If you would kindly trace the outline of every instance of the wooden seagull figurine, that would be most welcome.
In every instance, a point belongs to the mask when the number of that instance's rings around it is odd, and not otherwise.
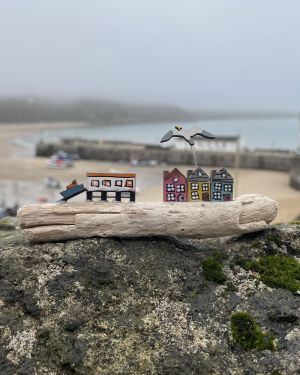
[[[180,126],[175,126],[175,131],[169,130],[164,136],[161,140],[161,143],[169,141],[172,137],[178,137],[182,138],[192,146],[195,144],[193,138],[199,135],[205,138],[211,139],[215,139],[215,136],[207,131],[199,128],[198,129],[182,130],[183,128]]]
[[[175,131],[170,130],[170,131],[166,133],[160,142],[163,143],[169,141],[172,137],[176,137],[184,139],[190,146],[193,153],[195,164],[195,169],[197,169],[198,165],[196,156],[194,148],[195,143],[193,138],[199,135],[205,138],[211,139],[215,139],[215,136],[205,130],[198,128],[199,129],[182,130],[183,128],[179,125],[175,126]]]

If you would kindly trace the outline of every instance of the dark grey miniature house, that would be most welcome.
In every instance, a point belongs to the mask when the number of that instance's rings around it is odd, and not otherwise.
[[[212,170],[211,173],[211,201],[214,202],[222,202],[229,201],[233,200],[233,178],[225,168],[222,168],[218,170]]]

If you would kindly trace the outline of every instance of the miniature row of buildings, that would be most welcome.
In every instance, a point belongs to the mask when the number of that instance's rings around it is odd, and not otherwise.
[[[164,171],[164,202],[204,201],[221,202],[233,200],[233,179],[226,169],[222,168],[219,170],[211,170],[211,177],[201,168],[187,171],[187,176],[184,176],[176,167],[171,171]],[[87,184],[86,188],[83,184],[77,184],[76,180],[67,186],[65,190],[61,192],[62,197],[61,201],[66,201],[86,191],[87,202],[95,198],[106,202],[109,197],[121,202],[123,197],[135,202],[136,181],[136,175],[133,173],[87,173]]]
[[[60,193],[63,198],[59,201],[66,201],[84,192],[86,192],[87,201],[91,201],[95,198],[105,202],[110,198],[120,201],[124,198],[126,198],[133,202],[135,201],[136,185],[136,175],[133,173],[87,173],[87,187],[82,184],[77,184],[77,180],[73,180],[71,184],[67,185],[65,190]]]
[[[222,202],[233,200],[233,179],[226,169],[222,168],[218,170],[211,170],[210,177],[202,168],[198,168],[195,170],[187,170],[187,177],[176,168],[171,171],[164,171],[163,176],[163,197],[165,202],[203,201]]]

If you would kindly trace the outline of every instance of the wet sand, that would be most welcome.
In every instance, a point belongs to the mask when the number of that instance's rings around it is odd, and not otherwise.
[[[46,159],[42,158],[27,158],[17,159],[13,157],[16,146],[11,143],[13,139],[50,126],[46,124],[23,125],[0,125],[0,184],[2,184],[2,195],[5,189],[5,196],[9,195],[10,184],[19,181],[18,193],[21,204],[29,203],[30,199],[30,194],[33,203],[43,194],[50,201],[59,198],[58,194],[59,190],[52,191],[43,187],[43,179],[48,176],[52,176],[58,179],[64,184],[68,183],[76,178],[79,183],[81,182],[85,183],[85,178],[86,172],[101,171],[132,171],[137,173],[137,185],[140,190],[137,196],[138,201],[162,201],[162,173],[163,169],[171,169],[173,166],[137,167],[133,167],[126,163],[122,164],[110,162],[90,161],[86,161],[80,160],[75,162],[75,166],[72,168],[61,170],[47,168],[45,164]],[[247,169],[241,169],[239,173],[237,195],[252,193],[256,193],[266,195],[278,201],[279,205],[279,211],[276,222],[288,222],[294,219],[300,214],[300,191],[292,189],[289,185],[289,174],[281,172]],[[22,198],[22,182],[27,193],[26,197]],[[51,124],[51,128],[66,126],[66,124]],[[185,171],[189,166],[180,166],[181,171]],[[67,124],[67,126],[75,126],[72,124]],[[234,171],[230,170],[234,175]],[[7,188],[3,188],[4,184]],[[77,199],[84,199],[80,197]]]

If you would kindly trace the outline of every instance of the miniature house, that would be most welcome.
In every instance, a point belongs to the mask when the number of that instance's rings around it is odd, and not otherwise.
[[[212,170],[211,173],[211,201],[213,202],[215,201],[220,202],[229,201],[233,200],[233,179],[232,177],[225,168],[222,168],[218,170]]]
[[[200,168],[195,169],[197,170],[189,170],[187,171],[188,193],[188,201],[210,201],[210,178],[204,170]]]
[[[171,171],[163,171],[163,198],[164,202],[183,202],[187,201],[187,179],[176,167]]]
[[[87,173],[87,200],[93,200],[93,197],[98,197],[100,192],[100,199],[106,201],[108,197],[115,196],[115,201],[121,201],[122,198],[129,198],[131,202],[136,200],[135,199],[136,175],[132,173]],[[110,196],[107,194],[110,193]]]

